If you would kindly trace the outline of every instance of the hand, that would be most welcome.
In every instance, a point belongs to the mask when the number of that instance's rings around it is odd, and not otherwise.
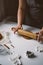
[[[39,41],[43,41],[43,28],[42,28],[39,33],[38,36],[37,40]]]
[[[22,26],[20,25],[18,25],[15,27],[10,28],[14,31],[14,33],[18,31],[18,29],[22,29]]]

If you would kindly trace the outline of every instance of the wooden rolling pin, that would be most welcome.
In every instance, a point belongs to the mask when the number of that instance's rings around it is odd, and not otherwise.
[[[20,29],[18,30],[18,34],[19,34],[23,36],[29,37],[33,39],[37,39],[37,35],[34,33],[30,32]]]

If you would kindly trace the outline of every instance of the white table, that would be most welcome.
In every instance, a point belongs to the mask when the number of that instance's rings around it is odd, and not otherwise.
[[[12,44],[16,45],[15,46],[15,49],[14,49],[16,53],[22,56],[22,61],[23,65],[43,65],[43,51],[42,53],[38,52],[35,50],[37,47],[38,46],[42,46],[43,48],[43,44],[40,44],[38,41],[34,40],[30,39],[32,40],[27,39],[29,40],[22,38],[24,37],[22,37],[18,35],[17,36],[17,32],[16,34],[12,34],[11,30],[11,26],[12,27],[16,26],[16,23],[12,22],[10,23],[6,23],[5,25],[5,23],[0,25],[0,31],[7,31],[11,33],[10,38],[12,42]],[[9,55],[5,55],[7,56],[0,56],[0,64],[5,65],[13,65],[9,60]],[[23,26],[24,30],[28,30],[34,32],[40,31],[39,30],[39,29],[32,27],[24,25]],[[26,51],[33,51],[37,57],[35,58],[28,58],[26,55]]]

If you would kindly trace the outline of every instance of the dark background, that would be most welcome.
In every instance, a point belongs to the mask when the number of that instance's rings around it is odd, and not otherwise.
[[[17,22],[17,17],[18,5],[18,0],[0,0],[0,22],[3,21],[7,22],[5,21],[9,22],[10,21]],[[29,6],[27,4],[26,8],[28,9],[24,10],[27,11],[27,13],[25,11],[26,16],[25,18],[24,16],[23,24],[24,24],[36,27],[41,28],[42,28],[43,24],[43,21],[39,23],[36,21],[37,22],[33,21],[35,22],[29,21],[29,18],[27,18],[31,16],[27,16],[30,14],[29,11]],[[28,13],[28,15],[27,14]]]
[[[8,18],[6,17],[14,18],[12,19],[16,21],[17,20],[17,16],[18,4],[18,0],[0,0],[0,21],[3,21],[1,20]]]

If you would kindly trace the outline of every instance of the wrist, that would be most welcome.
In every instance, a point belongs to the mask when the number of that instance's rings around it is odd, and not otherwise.
[[[19,25],[16,26],[20,29],[24,29],[21,27],[23,26],[19,24]]]
[[[23,25],[19,24],[16,26],[23,27],[21,26]]]

